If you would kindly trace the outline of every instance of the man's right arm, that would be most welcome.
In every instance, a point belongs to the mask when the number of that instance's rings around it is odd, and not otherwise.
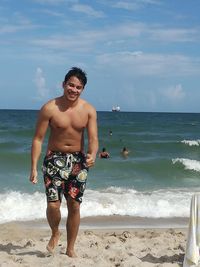
[[[37,175],[38,175],[37,170],[37,166],[38,162],[41,152],[42,148],[42,144],[48,127],[50,118],[49,113],[48,106],[46,105],[42,107],[42,108],[40,111],[37,123],[35,132],[32,143],[31,152],[31,167],[30,180],[33,184],[37,183],[38,180]]]

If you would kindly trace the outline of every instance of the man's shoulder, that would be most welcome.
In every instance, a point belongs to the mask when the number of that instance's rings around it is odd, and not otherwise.
[[[48,108],[52,108],[57,106],[59,101],[60,101],[61,97],[59,97],[51,99],[43,105],[43,107]]]
[[[89,112],[96,112],[95,107],[90,103],[83,99],[80,99],[80,102],[81,104],[84,108],[86,110]]]
[[[54,99],[52,99],[47,102],[42,106],[41,111],[44,112],[49,112],[55,108],[56,104],[56,98]]]

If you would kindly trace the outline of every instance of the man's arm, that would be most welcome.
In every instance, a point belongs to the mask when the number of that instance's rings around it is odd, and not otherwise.
[[[86,162],[88,167],[92,167],[94,164],[96,159],[96,155],[98,150],[98,137],[97,120],[97,115],[96,110],[92,107],[90,107],[89,115],[88,120],[87,128],[88,136],[88,149],[87,158]]]
[[[37,123],[35,132],[32,143],[31,154],[31,167],[30,180],[33,184],[37,183],[38,180],[37,175],[38,175],[37,170],[37,166],[38,162],[41,152],[42,148],[42,144],[49,124],[49,118],[50,120],[48,109],[48,107],[44,105],[40,111]]]

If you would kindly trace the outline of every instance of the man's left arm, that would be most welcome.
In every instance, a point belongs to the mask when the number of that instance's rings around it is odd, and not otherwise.
[[[97,114],[96,110],[92,107],[90,107],[90,111],[89,111],[87,128],[88,136],[88,149],[86,162],[88,167],[92,167],[95,163],[96,157],[96,155],[98,151],[98,136],[97,119]]]

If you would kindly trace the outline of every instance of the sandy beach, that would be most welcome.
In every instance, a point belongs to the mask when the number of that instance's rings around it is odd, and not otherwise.
[[[61,236],[54,255],[49,254],[45,249],[50,237],[50,231],[45,220],[41,221],[18,222],[6,223],[0,225],[0,267],[22,266],[26,267],[49,266],[87,267],[93,266],[110,267],[155,267],[182,266],[185,250],[187,234],[187,219],[179,219],[168,221],[165,223],[173,227],[160,227],[161,225],[165,226],[164,222],[158,220],[146,221],[143,219],[143,225],[139,218],[134,220],[135,224],[133,224],[133,218],[119,217],[109,217],[85,218],[81,220],[81,224],[76,244],[76,248],[77,258],[70,258],[65,255],[66,241],[66,236],[64,222],[63,220],[61,224]],[[176,228],[176,223],[178,224],[179,220],[183,222],[183,227]]]

